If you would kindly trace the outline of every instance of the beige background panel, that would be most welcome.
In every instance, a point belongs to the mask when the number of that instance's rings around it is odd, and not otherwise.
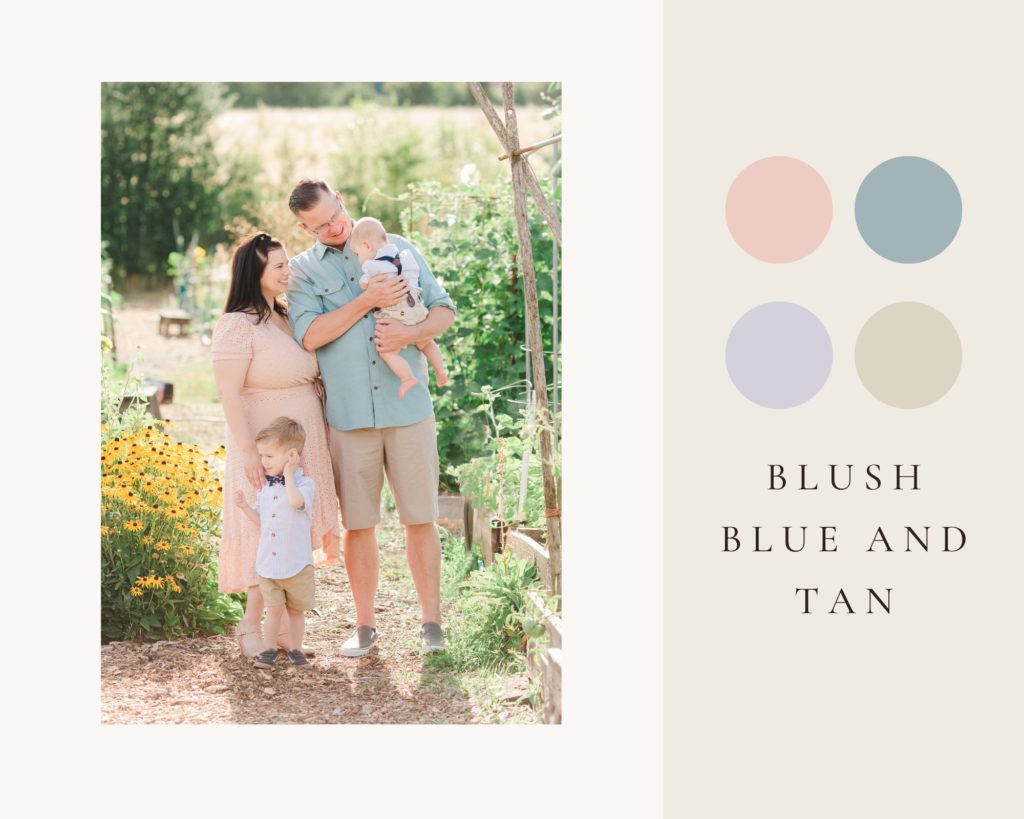
[[[677,317],[666,324],[666,809],[669,816],[1021,816],[1022,669],[1018,588],[1024,565],[1018,509],[1022,495],[1022,323],[1021,236],[1024,223],[1024,125],[1020,108],[1022,22],[1008,4],[976,3],[951,15],[925,3],[836,5],[792,3],[666,6],[666,249],[680,274],[666,276],[667,301]],[[964,198],[960,234],[942,255],[919,265],[899,265],[873,254],[857,233],[853,210],[858,184],[881,161],[906,153],[928,157],[949,171]],[[820,317],[833,339],[834,363],[830,379],[814,399],[792,410],[770,411],[748,401],[731,384],[724,363],[724,343],[735,321],[752,306],[779,299],[799,303]],[[732,241],[724,220],[725,195],[736,174],[753,160],[787,154],[812,164],[831,188],[834,212],[830,233],[816,252],[791,265],[769,265],[749,257]],[[921,301],[945,313],[963,342],[963,369],[949,393],[930,407],[907,411],[882,405],[860,384],[852,356],[858,332],[877,309],[898,301]],[[924,553],[865,553],[876,525],[898,534],[903,526],[958,526],[967,532],[967,546],[957,554]],[[882,464],[887,488],[893,463],[920,463],[920,491],[827,491],[828,463]],[[838,554],[751,554],[747,540],[754,523],[770,534],[781,524],[837,527]],[[823,488],[816,492],[767,491],[769,463],[810,465]],[[892,587],[892,614],[862,615],[867,587]],[[748,527],[740,553],[722,553],[723,525]],[[802,616],[797,586],[819,586],[818,614]],[[839,586],[845,588],[858,615],[826,614]]]

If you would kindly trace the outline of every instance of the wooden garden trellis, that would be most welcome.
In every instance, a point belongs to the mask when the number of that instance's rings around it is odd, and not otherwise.
[[[539,314],[539,303],[525,196],[528,190],[552,232],[557,245],[561,245],[561,224],[557,213],[547,200],[525,154],[540,145],[520,148],[514,97],[514,88],[511,82],[502,82],[502,95],[505,119],[503,124],[480,82],[470,82],[469,89],[495,132],[510,161],[521,270],[523,277],[528,336],[527,341],[533,365],[533,394],[535,402],[535,421],[539,428],[547,537],[546,548],[549,553],[553,593],[561,595],[561,534],[558,489],[553,470],[553,424],[548,405],[546,372]]]

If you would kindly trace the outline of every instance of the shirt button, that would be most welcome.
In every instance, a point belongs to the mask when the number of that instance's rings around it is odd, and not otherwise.
[[[350,277],[350,281],[354,281],[354,277]]]
[[[276,552],[272,552],[272,555],[275,556],[276,556],[277,553]]]
[[[274,518],[276,518],[276,513],[272,513],[271,517]]]
[[[371,362],[372,365],[375,365],[377,361],[373,360]]]
[[[272,539],[274,537],[276,537],[276,533],[272,532],[271,535]]]
[[[277,496],[273,496],[273,498],[271,499],[276,500],[277,498]]]
[[[374,390],[377,390],[378,388],[378,386],[374,385]]]

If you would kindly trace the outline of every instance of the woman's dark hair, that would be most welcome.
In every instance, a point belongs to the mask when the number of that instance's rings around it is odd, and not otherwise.
[[[258,315],[258,324],[270,319],[270,309],[261,289],[260,281],[267,264],[269,253],[276,249],[283,249],[282,243],[263,231],[246,237],[233,254],[231,282],[224,310],[225,313],[242,312]],[[287,316],[287,308],[280,302],[275,299],[274,310],[282,316]]]

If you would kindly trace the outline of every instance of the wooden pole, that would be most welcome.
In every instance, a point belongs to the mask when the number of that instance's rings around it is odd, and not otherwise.
[[[546,371],[539,313],[539,303],[525,194],[527,186],[524,167],[528,167],[528,161],[517,153],[519,147],[513,83],[502,83],[502,90],[505,113],[506,147],[510,155],[520,264],[523,277],[525,302],[529,331],[527,341],[533,366],[533,391],[536,407],[536,418],[540,432],[540,444],[547,531],[546,547],[550,555],[553,591],[556,595],[561,593],[560,510],[556,483],[553,470],[552,421],[548,408],[547,397]]]
[[[558,243],[561,244],[561,225],[559,216],[550,204],[541,189],[535,174],[528,162],[523,162],[525,184]],[[469,82],[469,89],[507,153],[511,155],[514,151],[509,146],[509,137],[506,127],[501,121],[496,112],[481,83]]]
[[[545,146],[558,143],[561,141],[561,135],[556,135],[556,136],[546,139],[534,144],[520,148],[517,152],[518,157],[534,151]],[[508,154],[504,154],[498,157],[498,161],[502,161],[508,159]]]

